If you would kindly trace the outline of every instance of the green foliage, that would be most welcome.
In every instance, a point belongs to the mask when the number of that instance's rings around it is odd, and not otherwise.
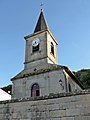
[[[82,69],[82,70],[75,72],[74,72],[76,77],[79,79],[85,88],[86,89],[90,89],[90,69]]]

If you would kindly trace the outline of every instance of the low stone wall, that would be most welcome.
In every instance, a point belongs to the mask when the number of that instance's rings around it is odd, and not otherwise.
[[[82,92],[75,93],[69,94],[70,93],[57,94],[52,94],[48,96],[40,97],[31,98],[19,99],[14,99],[10,101],[6,101],[0,102],[0,120],[90,120],[90,93],[89,91],[86,91]]]

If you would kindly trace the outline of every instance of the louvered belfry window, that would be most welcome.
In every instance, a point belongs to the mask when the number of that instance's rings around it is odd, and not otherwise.
[[[54,46],[52,42],[51,43],[51,52],[54,56]]]

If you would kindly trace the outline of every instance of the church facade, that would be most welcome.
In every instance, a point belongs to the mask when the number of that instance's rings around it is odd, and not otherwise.
[[[57,46],[58,44],[56,40],[50,31],[47,25],[42,9],[37,23],[35,29],[33,33],[29,35],[24,37],[26,41],[25,59],[24,68],[22,71],[13,78],[11,80],[13,84],[12,91],[12,98],[17,98],[15,99],[22,98],[30,97],[43,96],[47,96],[51,94],[65,93],[77,91],[81,91],[83,88],[79,80],[77,80],[73,73],[70,71],[68,67],[64,66],[58,65],[57,58]]]

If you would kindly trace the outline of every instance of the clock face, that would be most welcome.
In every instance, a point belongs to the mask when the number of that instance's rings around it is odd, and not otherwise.
[[[32,46],[36,47],[37,46],[39,45],[40,41],[38,38],[34,39],[32,42]]]

